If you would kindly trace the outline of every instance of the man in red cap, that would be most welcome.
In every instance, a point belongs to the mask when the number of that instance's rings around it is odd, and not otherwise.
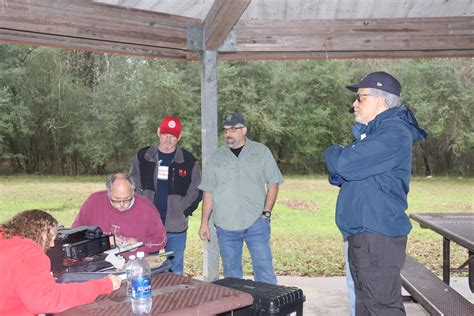
[[[184,252],[186,244],[188,217],[196,209],[202,198],[202,192],[197,188],[201,181],[201,172],[196,158],[189,152],[176,145],[181,138],[181,122],[177,116],[167,116],[162,121],[157,131],[159,143],[140,149],[134,158],[130,173],[136,184],[136,193],[144,196],[154,203],[160,214],[162,221],[166,228],[168,242],[164,250],[175,252],[170,259],[172,273],[184,274]]]

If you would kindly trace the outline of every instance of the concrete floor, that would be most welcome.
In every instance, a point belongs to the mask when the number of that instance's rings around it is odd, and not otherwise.
[[[306,300],[303,306],[305,316],[314,315],[329,315],[333,316],[344,315],[349,315],[347,292],[345,277],[319,277],[315,278],[305,277],[278,276],[278,285],[294,286],[301,289],[306,297]],[[467,278],[460,278],[452,277],[450,285],[457,291],[469,300],[474,303],[474,294],[469,290]],[[408,316],[424,316],[429,315],[418,303],[405,303],[405,308]]]

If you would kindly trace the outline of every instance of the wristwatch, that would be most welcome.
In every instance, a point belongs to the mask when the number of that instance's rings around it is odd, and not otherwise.
[[[264,210],[262,213],[262,215],[266,217],[266,218],[270,218],[271,216],[271,212],[267,210]]]

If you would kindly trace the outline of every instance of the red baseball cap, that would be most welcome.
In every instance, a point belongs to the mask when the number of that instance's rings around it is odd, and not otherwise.
[[[179,118],[172,116],[166,116],[162,121],[160,125],[160,134],[169,134],[173,135],[178,138],[180,138],[179,137],[181,133],[181,123],[179,119]]]

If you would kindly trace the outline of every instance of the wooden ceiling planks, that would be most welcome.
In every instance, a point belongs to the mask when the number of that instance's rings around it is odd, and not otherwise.
[[[179,16],[196,18],[197,19],[204,20],[215,0],[92,0],[92,2],[109,4],[129,8],[134,8],[151,11],[167,13]]]
[[[240,20],[327,20],[350,19],[369,19],[394,18],[437,17],[464,16],[473,15],[473,11],[472,0],[402,0],[332,0],[253,0]]]
[[[356,19],[398,18],[415,17],[435,17],[464,16],[473,15],[472,0],[385,0],[276,0],[252,0],[242,17],[241,20],[303,20]],[[136,8],[153,11],[164,12],[180,16],[192,17],[204,20],[215,0],[97,0],[93,2],[114,4],[128,8]]]

